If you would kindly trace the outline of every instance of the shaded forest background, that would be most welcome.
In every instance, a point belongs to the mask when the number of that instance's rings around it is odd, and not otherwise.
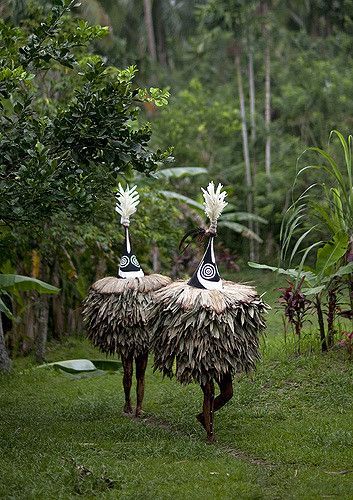
[[[346,0],[335,1],[135,0],[86,0],[72,4],[63,24],[59,22],[50,36],[56,42],[41,44],[41,23],[64,5],[61,1],[50,3],[21,0],[1,1],[0,12],[2,18],[0,98],[2,110],[0,204],[0,264],[2,273],[16,273],[40,278],[63,290],[53,298],[33,292],[18,292],[5,300],[18,319],[5,325],[7,346],[14,355],[35,351],[38,362],[44,360],[47,337],[58,339],[82,330],[80,304],[91,282],[117,269],[122,236],[114,211],[114,189],[119,181],[136,182],[142,197],[133,228],[134,249],[146,271],[162,271],[178,278],[193,270],[200,249],[190,247],[182,256],[177,252],[178,241],[187,230],[202,222],[200,186],[212,179],[223,184],[228,192],[229,208],[220,227],[217,250],[224,273],[231,274],[245,266],[248,259],[277,265],[281,222],[292,201],[294,180],[299,166],[308,165],[313,157],[300,155],[309,146],[327,147],[330,131],[337,128],[346,137],[352,128],[353,74],[352,42],[353,26],[353,2]],[[121,116],[112,111],[122,101],[125,129],[121,137],[116,132]],[[297,182],[298,193],[316,180],[310,171]],[[95,130],[88,122],[87,103],[91,103],[91,113],[108,112],[95,121]],[[65,166],[59,177],[46,185],[58,161]],[[109,148],[98,143],[98,136],[104,124]],[[19,72],[4,73],[10,59]],[[77,119],[87,128],[75,135]],[[129,153],[120,145],[129,138]],[[74,27],[81,23],[80,40]],[[311,242],[317,239],[315,230],[310,233]],[[30,173],[19,170],[32,165]],[[99,24],[107,29],[89,28]],[[87,152],[88,142],[95,153]],[[20,71],[36,75],[24,77]],[[30,92],[21,88],[35,86]]]

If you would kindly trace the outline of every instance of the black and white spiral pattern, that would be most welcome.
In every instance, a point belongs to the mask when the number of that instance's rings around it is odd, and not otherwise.
[[[130,262],[130,261],[129,257],[128,257],[124,255],[124,257],[123,255],[120,261],[120,268],[124,268],[128,266]]]
[[[208,280],[214,278],[216,274],[216,269],[214,265],[209,263],[207,263],[203,265],[200,271],[200,274],[201,278]]]
[[[134,266],[139,267],[140,265],[135,255],[134,254],[131,258],[131,262]]]

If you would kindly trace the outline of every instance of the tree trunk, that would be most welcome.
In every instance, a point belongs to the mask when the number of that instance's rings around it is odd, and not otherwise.
[[[147,38],[147,42],[149,55],[150,59],[155,62],[157,59],[156,47],[154,29],[153,25],[152,8],[152,0],[144,0],[144,19]]]
[[[249,44],[248,62],[249,82],[250,115],[251,134],[250,136],[251,140],[252,160],[252,172],[253,194],[253,210],[256,215],[257,212],[256,200],[257,186],[257,172],[256,149],[256,123],[255,100],[255,84],[254,71],[253,50],[251,44]],[[259,260],[259,242],[254,240],[254,260],[257,261]],[[259,225],[258,221],[254,221],[253,225],[255,233],[259,235]]]
[[[27,307],[27,297],[28,293],[24,292],[18,292],[18,296],[12,294],[11,301],[11,309],[16,321],[13,321],[11,327],[11,334],[8,339],[7,345],[7,349],[11,357],[14,357],[19,354],[24,354],[23,347],[26,335],[26,329],[25,316]],[[16,274],[21,275],[27,275],[29,270],[25,267],[23,256],[16,266]],[[5,330],[6,332],[6,325]]]
[[[11,370],[11,361],[5,345],[5,340],[2,323],[2,319],[1,312],[0,313],[0,372],[5,373],[9,373]]]
[[[36,321],[36,326],[37,328],[35,336],[35,358],[38,363],[44,363],[45,361],[46,347],[48,330],[49,308],[49,303],[47,295],[39,295],[37,300]]]
[[[270,132],[271,120],[271,63],[270,40],[270,31],[266,19],[263,31],[265,42],[264,64],[265,68],[265,127],[266,133],[265,156],[265,171],[267,178],[267,189],[270,194],[271,190],[271,136]],[[265,16],[268,14],[268,6],[267,2],[264,2],[263,7],[263,12]]]
[[[95,281],[96,281],[106,276],[107,268],[107,262],[104,256],[100,255],[97,263],[95,275]]]
[[[69,335],[74,335],[82,332],[83,330],[82,317],[82,308],[79,306],[75,308],[70,307],[69,309],[68,307],[67,318],[67,330]]]
[[[255,143],[256,139],[256,132],[255,109],[255,88],[254,69],[253,54],[253,50],[250,46],[248,56],[249,80],[249,87],[250,109],[250,113],[251,135],[251,139],[252,147]],[[254,150],[253,152],[253,157],[255,157]]]
[[[24,355],[30,352],[33,348],[35,344],[36,326],[36,315],[38,294],[34,291],[30,291],[25,294],[26,309],[21,322],[23,325],[24,330],[23,335],[23,340],[21,348],[21,353]],[[33,249],[31,253],[31,269],[30,273],[33,278],[39,278],[40,274],[40,264],[41,262],[38,250]],[[21,270],[20,274],[27,274],[27,271]]]
[[[26,355],[33,349],[35,332],[35,306],[38,294],[36,292],[31,291],[29,292],[20,292],[21,302],[16,299],[13,299],[12,308],[14,316],[18,319],[12,323],[11,344],[10,352],[17,353],[21,355]]]
[[[64,294],[60,293],[52,297],[52,328],[53,338],[59,340],[65,333],[65,319],[64,310],[63,295]],[[59,265],[56,259],[53,269],[51,277],[51,281],[53,285],[59,288],[61,287],[61,283]]]
[[[268,16],[269,9],[268,2],[264,1],[262,5],[262,12],[265,17],[263,27],[263,35],[265,44],[264,55],[265,86],[265,97],[264,116],[266,137],[265,148],[265,172],[267,181],[266,184],[267,194],[270,195],[272,190],[271,165],[271,133],[270,129],[271,125],[271,53],[270,46],[271,48],[270,28],[266,16]],[[266,249],[266,255],[269,256],[273,255],[273,245],[274,241],[272,231],[270,231],[267,236]]]
[[[22,344],[21,349],[21,353],[24,355],[28,354],[33,348],[35,335],[35,312],[37,295],[36,292],[28,292],[26,295],[26,308],[23,320],[24,326],[24,335]]]
[[[156,46],[157,59],[160,64],[164,66],[168,66],[167,42],[165,25],[163,16],[163,12],[161,8],[161,1],[153,2],[152,14],[152,18],[154,21],[155,34]]]
[[[152,251],[151,249],[152,257],[152,266],[153,272],[158,273],[159,273],[161,269],[160,260],[160,255],[158,246],[157,246],[155,242],[152,246]]]
[[[320,298],[317,295],[315,305],[317,313],[318,320],[319,326],[320,338],[321,348],[322,352],[326,352],[328,349],[326,339],[325,331],[324,318],[322,310]]]
[[[235,56],[235,63],[237,78],[240,110],[242,130],[243,152],[245,167],[245,180],[247,191],[246,204],[248,213],[253,213],[253,205],[252,180],[250,158],[249,151],[248,134],[246,118],[245,103],[242,76],[240,52],[237,48]],[[250,260],[254,260],[254,240],[250,238]],[[249,221],[248,226],[251,231],[253,231],[253,221]]]
[[[45,362],[46,347],[48,331],[49,307],[49,300],[48,295],[44,294],[40,294],[37,298],[35,307],[36,313],[36,321],[35,344],[35,357],[37,362],[41,363]],[[40,268],[40,279],[43,281],[47,281],[48,277],[48,272],[47,265],[41,259]]]
[[[17,297],[11,296],[11,309],[13,316],[17,319],[14,321],[12,321],[11,327],[10,334],[7,339],[7,350],[11,358],[15,358],[18,354],[22,354],[22,343],[24,336],[23,306],[20,305],[20,301],[25,300],[25,293],[19,292],[20,299]],[[4,333],[7,333],[6,320],[4,325],[4,319],[2,326]],[[23,274],[22,272],[17,274]]]
[[[270,133],[271,117],[271,92],[270,69],[270,50],[269,43],[268,41],[265,50],[265,122],[266,134],[265,157],[265,171],[267,176],[268,182],[268,191],[271,192],[271,137]]]

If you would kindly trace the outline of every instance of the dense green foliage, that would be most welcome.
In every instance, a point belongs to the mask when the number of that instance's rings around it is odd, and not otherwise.
[[[116,183],[116,174],[126,174],[132,169],[147,172],[156,167],[162,156],[154,154],[148,147],[150,132],[147,126],[139,126],[137,101],[141,99],[142,92],[132,86],[132,80],[136,71],[133,67],[123,70],[107,66],[101,57],[87,54],[87,46],[90,41],[106,34],[106,28],[92,28],[82,21],[74,21],[65,7],[54,7],[48,18],[41,19],[46,14],[40,11],[37,18],[25,29],[2,24],[1,83],[2,132],[1,139],[1,216],[4,223],[11,224],[22,223],[41,230],[44,222],[50,225],[51,216],[69,214],[72,221],[92,218],[92,212],[98,209]]]
[[[353,98],[350,76],[353,64],[350,46],[352,27],[352,2],[341,2],[337,8],[320,2],[216,1],[200,2],[192,21],[198,25],[187,39],[188,44],[182,61],[175,62],[177,69],[165,69],[166,75],[164,81],[171,85],[171,103],[157,118],[156,140],[160,146],[165,146],[171,138],[177,139],[175,157],[176,165],[207,166],[209,175],[222,181],[230,191],[231,200],[239,209],[246,210],[246,199],[249,189],[254,198],[254,209],[270,223],[259,228],[264,244],[260,247],[262,258],[265,253],[270,261],[274,249],[279,246],[279,234],[282,217],[291,202],[291,187],[296,175],[297,159],[308,146],[326,147],[330,131],[337,127],[345,137],[351,130],[352,121],[348,109]],[[244,155],[235,60],[235,54],[239,54],[245,103],[245,112],[252,177],[252,184],[248,188],[244,178]],[[265,117],[266,96],[265,79],[267,70],[270,71],[269,106],[270,116],[268,124]],[[300,181],[302,190],[317,179],[308,172]],[[231,246],[246,258],[247,249],[242,242],[233,242]],[[269,135],[271,140],[270,159],[266,168],[266,142]],[[253,61],[253,82],[250,77],[251,56]],[[254,90],[253,112],[251,98],[251,84]],[[301,160],[300,167],[310,160],[307,156]],[[184,2],[177,2],[179,12]],[[189,120],[184,117],[188,108]],[[195,78],[199,85],[195,90]],[[170,45],[171,57],[174,49]]]
[[[52,314],[53,329],[59,337],[67,331],[79,329],[79,315],[75,325],[66,324],[64,309],[76,309],[90,282],[97,276],[96,263],[100,261],[103,269],[111,265],[114,271],[119,257],[111,250],[121,240],[114,208],[114,192],[120,179],[132,179],[132,171],[148,174],[157,169],[169,156],[169,152],[153,151],[150,146],[151,129],[141,118],[141,107],[145,103],[161,106],[167,103],[168,92],[154,88],[140,88],[133,82],[138,68],[119,69],[106,63],[105,58],[93,53],[93,44],[108,33],[108,28],[94,27],[73,15],[75,2],[67,3],[61,0],[50,6],[27,3],[18,26],[10,19],[0,20],[0,96],[1,118],[0,147],[0,263],[2,272],[18,272],[54,282],[63,289],[58,305],[59,318],[49,311],[47,298],[43,296],[40,310],[46,310],[47,322]],[[163,243],[160,258],[169,257],[174,235],[178,239],[175,221],[177,215],[164,199],[147,189],[140,194],[146,200],[136,225],[136,233],[140,240],[141,261],[150,267],[148,250],[151,245]],[[24,332],[13,332],[11,346],[21,351],[23,341],[34,343],[33,334],[25,319]],[[17,313],[27,311],[35,325],[38,318],[30,312],[32,302],[19,295],[13,299],[12,309]],[[155,224],[157,202],[169,215]],[[147,240],[151,228],[155,232],[153,241]],[[44,351],[38,354],[39,361],[44,355]],[[46,330],[38,336],[46,338]]]

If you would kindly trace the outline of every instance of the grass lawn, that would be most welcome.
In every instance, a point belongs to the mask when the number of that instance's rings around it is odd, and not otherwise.
[[[204,442],[204,432],[194,418],[201,405],[201,389],[195,385],[184,387],[152,373],[151,364],[148,370],[144,418],[138,421],[122,416],[123,397],[121,372],[77,379],[52,369],[36,369],[29,358],[16,360],[13,375],[0,378],[0,498],[27,499],[91,498],[176,499],[213,499],[217,498],[282,499],[353,498],[353,365],[343,350],[335,350],[324,355],[317,353],[316,340],[304,339],[304,353],[299,357],[294,354],[294,345],[290,338],[284,344],[282,319],[274,310],[269,314],[267,339],[262,345],[263,359],[253,377],[242,377],[235,383],[234,399],[216,415],[217,444],[209,445]],[[83,357],[92,359],[103,357],[83,340],[71,339],[64,345],[50,345],[48,361]],[[261,276],[261,283],[256,283],[260,291],[269,290],[267,301],[273,306],[274,296],[271,278]],[[249,276],[257,282],[260,275],[253,273]]]

